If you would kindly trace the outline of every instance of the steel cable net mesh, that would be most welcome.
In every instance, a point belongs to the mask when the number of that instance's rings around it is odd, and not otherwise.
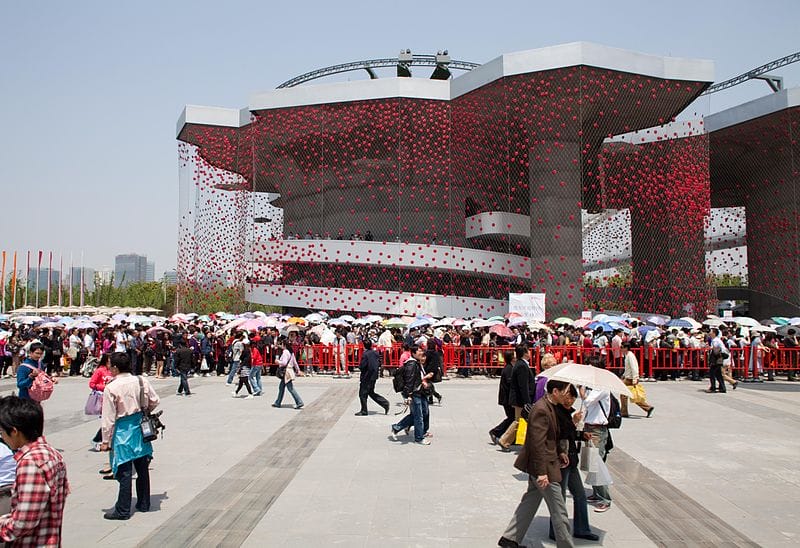
[[[211,303],[241,301],[246,268],[244,252],[246,228],[246,213],[250,195],[248,177],[250,147],[245,132],[233,129],[201,126],[195,126],[182,133],[183,142],[179,146],[180,195],[178,268],[179,306],[187,310],[204,309]]]
[[[708,142],[699,132],[676,135],[665,129],[643,130],[670,122],[702,88],[700,83],[669,81],[587,67],[569,68],[503,78],[452,100],[384,99],[255,111],[250,125],[241,129],[189,126],[180,139],[200,146],[200,154],[186,152],[198,166],[191,181],[201,203],[209,206],[181,224],[195,228],[181,235],[181,259],[186,279],[201,287],[199,272],[219,267],[238,283],[247,275],[248,289],[259,288],[267,300],[315,309],[372,311],[411,314],[428,311],[427,300],[436,296],[456,296],[465,315],[485,317],[506,312],[508,292],[545,292],[548,316],[573,315],[594,302],[668,313],[690,306],[705,309],[710,294],[705,274],[703,232],[710,205],[708,186]],[[254,229],[255,208],[247,205],[244,188],[252,188],[254,196],[280,195],[270,203],[269,230]]]
[[[714,207],[731,208],[736,215],[725,221],[729,225],[741,224],[743,207],[746,226],[746,258],[742,253],[742,248],[730,250],[717,259],[724,263],[715,267],[716,272],[735,272],[746,278],[730,284],[737,285],[746,282],[752,290],[765,296],[763,310],[751,310],[751,315],[766,317],[774,315],[777,307],[787,311],[787,303],[794,312],[800,303],[800,267],[798,263],[797,227],[800,220],[800,205],[798,201],[798,184],[800,180],[800,161],[798,139],[800,132],[800,108],[795,107],[711,132],[711,173]],[[746,268],[741,267],[746,260]]]

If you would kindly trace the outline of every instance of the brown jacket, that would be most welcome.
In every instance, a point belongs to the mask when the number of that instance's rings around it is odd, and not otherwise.
[[[550,482],[560,482],[562,478],[560,470],[561,464],[558,453],[563,453],[563,449],[558,446],[559,430],[555,407],[550,403],[546,396],[539,399],[533,406],[527,428],[525,444],[515,462],[515,467],[533,477],[547,475]]]

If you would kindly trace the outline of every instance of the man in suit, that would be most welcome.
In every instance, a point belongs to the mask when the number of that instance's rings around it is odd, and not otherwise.
[[[508,428],[513,422],[515,418],[514,408],[508,403],[511,381],[511,375],[514,364],[514,353],[511,349],[503,351],[503,356],[505,365],[501,373],[498,392],[498,405],[502,406],[507,417],[499,424],[489,432],[490,438],[493,444],[497,444],[500,437]]]
[[[511,371],[511,380],[509,389],[508,404],[514,408],[514,420],[497,442],[504,450],[508,450],[515,440],[517,428],[525,406],[532,403],[535,392],[535,379],[530,369],[529,362],[529,349],[525,344],[515,347],[515,355],[517,359]]]
[[[547,394],[535,403],[531,411],[525,443],[515,463],[516,468],[529,474],[528,487],[505,531],[498,542],[498,546],[509,548],[518,548],[526,533],[543,498],[550,513],[558,548],[573,547],[566,505],[561,493],[561,468],[568,465],[569,459],[565,450],[559,443],[559,430],[555,407],[563,404],[570,391],[570,384],[565,382],[550,380],[547,385]]]
[[[389,406],[389,402],[382,396],[374,391],[381,364],[381,359],[378,353],[372,349],[372,341],[367,338],[362,341],[364,349],[359,365],[360,377],[359,395],[361,406],[361,410],[354,415],[359,416],[365,416],[368,414],[367,409],[367,397],[371,398],[380,406],[384,409],[385,414],[388,414]]]

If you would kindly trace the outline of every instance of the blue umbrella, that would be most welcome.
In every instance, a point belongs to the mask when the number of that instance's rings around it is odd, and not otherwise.
[[[408,329],[413,329],[430,325],[434,322],[431,318],[423,317],[416,319],[408,325]]]
[[[655,330],[658,331],[658,327],[643,325],[645,326],[639,326],[638,328],[640,335],[644,336],[647,332]]]
[[[671,319],[666,325],[667,327],[688,328],[693,328],[693,325],[689,321],[682,319]]]
[[[653,315],[646,318],[646,322],[650,323],[654,325],[663,325],[667,323],[668,319],[660,316]]]
[[[615,328],[608,323],[604,322],[592,322],[585,327],[593,331],[598,328],[602,328],[604,332],[612,332]]]

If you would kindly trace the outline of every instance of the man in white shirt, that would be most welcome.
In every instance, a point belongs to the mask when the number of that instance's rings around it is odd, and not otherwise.
[[[585,402],[586,410],[584,432],[589,433],[593,444],[599,448],[600,455],[605,463],[607,456],[606,446],[608,439],[608,421],[607,417],[611,409],[611,403],[610,392],[603,390],[588,390],[580,388],[581,399]],[[610,508],[611,498],[608,486],[592,486],[593,494],[586,500],[595,503],[595,512],[604,512]]]
[[[616,368],[622,367],[622,350],[621,346],[623,341],[622,336],[622,329],[616,328],[613,332],[613,336],[611,342],[611,346],[613,361],[613,367]]]
[[[127,352],[129,345],[129,335],[124,327],[118,327],[115,333],[115,352]]]
[[[638,360],[635,355],[630,349],[630,343],[625,342],[623,346],[624,371],[622,377],[623,383],[627,386],[634,386],[639,384],[639,367]],[[622,393],[620,401],[620,412],[622,417],[628,417],[628,396]],[[647,413],[647,417],[650,418],[655,408],[645,401],[634,401],[641,409]]]

